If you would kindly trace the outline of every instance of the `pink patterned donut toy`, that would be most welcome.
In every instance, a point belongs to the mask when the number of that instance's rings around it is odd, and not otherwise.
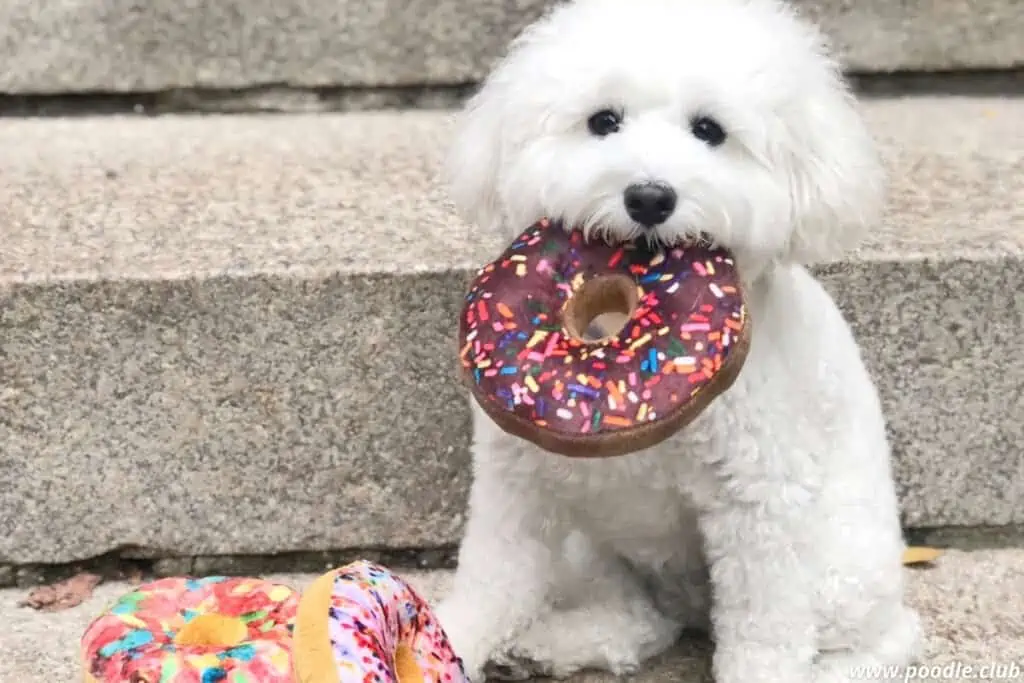
[[[385,568],[366,561],[358,561],[324,574],[304,592],[299,605],[295,628],[293,656],[295,675],[298,683],[468,683],[460,660],[451,649],[446,635],[424,599],[405,581]]]

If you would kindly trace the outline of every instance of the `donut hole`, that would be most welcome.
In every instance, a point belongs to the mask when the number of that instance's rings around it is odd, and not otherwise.
[[[568,334],[579,341],[590,344],[603,343],[618,336],[636,309],[639,299],[636,283],[630,277],[620,274],[598,276],[586,281],[568,301],[563,314],[563,323]]]
[[[227,616],[215,613],[206,613],[195,617],[181,628],[174,638],[174,644],[181,646],[224,648],[233,647],[240,644],[248,638],[248,629],[245,622],[241,618]]]

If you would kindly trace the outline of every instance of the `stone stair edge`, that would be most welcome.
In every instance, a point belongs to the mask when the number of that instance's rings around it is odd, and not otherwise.
[[[520,28],[553,4],[553,0],[444,0],[392,0],[380,3],[360,3],[353,0],[313,0],[283,9],[271,0],[231,0],[197,10],[164,0],[142,11],[134,0],[64,0],[42,4],[29,0],[16,0],[0,6],[0,59],[12,67],[0,76],[0,91],[9,93],[108,92],[155,91],[188,87],[238,88],[284,84],[309,87],[458,84],[477,81]],[[858,72],[942,71],[1017,67],[1024,63],[1024,48],[1018,38],[1024,31],[1024,21],[1012,0],[976,0],[956,3],[825,0],[795,0],[794,4],[823,28],[848,66]]]
[[[396,569],[422,571],[444,571],[456,567],[458,546],[450,544],[427,548],[355,548],[256,555],[204,555],[192,556],[161,552],[156,550],[115,551],[98,557],[62,564],[31,563],[27,564],[0,564],[0,589],[16,586],[25,587],[58,581],[80,572],[94,573],[108,580],[123,579],[137,573],[147,573],[157,578],[182,575],[259,575],[289,573],[313,573],[359,559],[367,559]],[[959,526],[932,528],[904,528],[904,535],[907,545],[970,552],[1012,549],[1024,549],[1024,525],[1000,526]]]
[[[10,219],[0,261],[0,282],[9,284],[98,279],[144,280],[277,275],[302,279],[327,275],[422,274],[470,270],[500,253],[502,237],[481,232],[457,219],[437,178],[453,112],[361,112],[320,115],[111,117],[9,120],[0,130],[7,182],[0,192]],[[1024,100],[983,97],[900,97],[864,100],[863,107],[891,171],[887,218],[838,264],[897,261],[1020,258],[1024,251],[1024,231],[1014,228],[1024,217],[1019,188],[1024,180],[1024,133],[1012,123],[1024,117]],[[390,246],[393,259],[377,258],[372,248]],[[366,230],[370,243],[350,239],[351,230]],[[917,125],[924,116],[933,120],[930,127]]]

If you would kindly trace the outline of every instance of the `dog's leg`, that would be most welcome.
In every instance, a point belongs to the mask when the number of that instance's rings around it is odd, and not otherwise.
[[[817,651],[813,577],[809,575],[805,560],[813,550],[803,532],[812,513],[800,502],[810,497],[807,491],[783,481],[765,487],[763,481],[740,482],[735,480],[728,483],[745,489],[742,499],[728,497],[706,508],[700,516],[700,527],[704,536],[712,586],[712,627],[715,644],[713,667],[716,683],[811,683],[812,665]]]
[[[553,590],[554,603],[524,632],[514,637],[511,646],[494,656],[488,668],[489,677],[501,680],[523,680],[536,676],[565,678],[583,669],[607,670],[617,675],[633,674],[645,660],[662,652],[675,643],[682,629],[681,624],[666,617],[657,609],[632,571],[614,558],[596,552],[581,534],[575,534],[566,545],[565,560],[558,569],[561,581]]]
[[[911,608],[898,603],[893,610],[886,611],[885,618],[878,619],[878,630],[870,635],[870,640],[855,651],[821,652],[815,667],[816,671],[814,683],[851,683],[855,681],[903,681],[906,677],[906,664],[918,660],[922,644],[922,630],[919,615]]]
[[[526,626],[543,607],[552,575],[553,550],[560,544],[562,531],[555,516],[528,472],[518,472],[517,468],[530,466],[522,461],[521,442],[503,434],[477,410],[474,414],[474,480],[470,491],[468,517],[459,553],[458,567],[450,594],[437,606],[436,614],[456,653],[462,659],[467,674],[474,683],[481,681],[484,664],[497,648],[513,634]]]
[[[530,494],[495,482],[487,472],[478,472],[470,494],[470,513],[459,553],[458,567],[450,594],[437,606],[436,613],[451,642],[454,651],[463,661],[467,674],[474,683],[482,680],[482,669],[490,655],[516,631],[525,626],[543,607],[551,574],[551,548],[539,534],[544,522],[539,507],[529,502]]]

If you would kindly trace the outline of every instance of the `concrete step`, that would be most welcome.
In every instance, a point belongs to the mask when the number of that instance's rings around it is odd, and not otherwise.
[[[130,92],[188,88],[234,89],[269,86],[344,87],[451,85],[477,81],[518,30],[541,13],[554,0],[391,0],[369,3],[356,0],[307,0],[290,4],[269,0],[221,0],[211,3],[123,0],[6,0],[0,8],[0,93]],[[1024,15],[1017,0],[973,0],[969,2],[935,2],[931,0],[796,0],[795,4],[820,22],[852,69],[860,72],[935,71],[1015,67],[1024,63]]]
[[[501,251],[500,238],[455,221],[434,178],[447,138],[447,113],[407,112],[315,116],[122,118],[9,120],[0,129],[0,208],[0,563],[67,562],[123,548],[156,556],[244,554],[351,548],[430,548],[458,541],[468,480],[468,405],[454,377],[455,321],[470,271]],[[884,225],[855,254],[818,270],[854,324],[888,411],[907,526],[1024,524],[1024,400],[1024,359],[1016,352],[1024,311],[1024,128],[1024,99],[909,98],[868,100],[864,106],[892,171],[891,207]]]
[[[922,614],[927,636],[922,676],[909,675],[906,680],[992,681],[1013,680],[1023,675],[1012,676],[1014,663],[1024,670],[1024,581],[1024,550],[949,552],[938,560],[933,568],[909,569],[909,600]],[[44,683],[79,680],[80,674],[77,652],[78,642],[88,623],[115,599],[133,588],[124,582],[100,585],[93,598],[77,608],[58,613],[38,613],[16,605],[26,595],[23,589],[0,590],[0,652],[0,680],[22,683]],[[711,648],[707,642],[689,637],[669,653],[650,663],[642,673],[629,679],[639,683],[710,683],[708,659]],[[429,600],[435,603],[447,591],[452,578],[449,571],[403,573]],[[303,590],[316,576],[292,574],[267,577]],[[587,673],[574,677],[570,683],[614,683],[617,679],[608,675]]]

